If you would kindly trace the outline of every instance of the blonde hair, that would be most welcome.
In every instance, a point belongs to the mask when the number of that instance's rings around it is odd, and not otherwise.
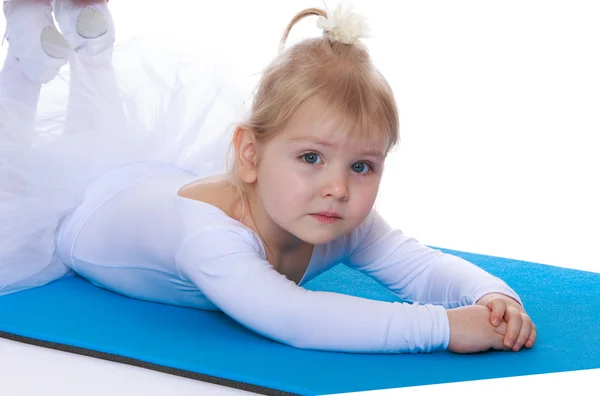
[[[384,134],[387,142],[387,152],[399,142],[399,126],[398,113],[393,92],[385,79],[373,65],[367,50],[361,43],[347,44],[337,41],[331,41],[324,33],[322,37],[306,39],[288,48],[284,48],[289,34],[294,25],[304,17],[312,15],[327,17],[326,11],[316,8],[309,8],[300,12],[293,17],[286,28],[280,42],[280,52],[263,73],[254,97],[249,118],[238,126],[254,132],[258,143],[265,142],[283,129],[296,111],[309,100],[318,99],[325,103],[330,114],[337,115],[339,121],[351,138],[369,139]],[[234,162],[231,168],[231,175],[234,183],[243,188],[239,182]]]

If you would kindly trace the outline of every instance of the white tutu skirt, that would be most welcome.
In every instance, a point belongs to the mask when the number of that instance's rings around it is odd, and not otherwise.
[[[39,286],[71,274],[70,270],[55,258],[55,236],[60,220],[78,205],[87,186],[102,175],[116,168],[139,162],[161,162],[174,165],[198,175],[198,179],[226,171],[227,153],[234,126],[245,114],[244,97],[222,72],[227,69],[213,56],[201,54],[183,56],[157,49],[155,42],[142,43],[138,41],[124,44],[115,50],[111,60],[85,58],[73,53],[67,66],[56,79],[43,86],[35,118],[31,108],[10,97],[0,97],[0,295]]]

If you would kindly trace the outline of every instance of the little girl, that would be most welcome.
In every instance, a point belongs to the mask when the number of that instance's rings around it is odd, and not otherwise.
[[[54,5],[60,30],[66,35],[39,36],[50,23],[49,4],[12,1],[7,13],[9,51],[0,80],[0,183],[0,295],[38,286],[74,272],[100,287],[135,298],[208,310],[219,310],[261,335],[295,347],[348,352],[428,352],[447,349],[462,353],[499,349],[516,351],[533,346],[537,333],[517,294],[501,280],[459,258],[427,247],[389,227],[373,208],[388,151],[398,142],[398,113],[391,88],[373,65],[361,40],[365,31],[364,20],[342,6],[330,13],[312,8],[296,14],[284,33],[281,52],[265,70],[247,117],[234,128],[230,171],[216,172],[227,158],[203,137],[223,132],[236,115],[241,102],[228,94],[227,86],[194,64],[195,81],[184,83],[182,68],[174,80],[159,79],[151,67],[119,68],[112,57],[113,23],[104,1],[84,6],[69,0],[56,0]],[[382,302],[333,293],[308,291],[301,286],[340,262],[366,274],[412,304]],[[35,116],[41,85],[59,70],[58,58],[69,60],[69,99],[64,110],[59,108],[64,101],[50,100],[51,117]],[[315,14],[324,35],[284,48],[287,35],[298,19]],[[148,100],[151,85],[161,93],[157,101]],[[147,72],[152,79],[136,85],[133,80]]]

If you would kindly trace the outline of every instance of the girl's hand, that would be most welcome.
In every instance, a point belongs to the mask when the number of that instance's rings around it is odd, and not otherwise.
[[[447,348],[452,352],[461,353],[470,353],[483,352],[491,349],[504,350],[504,336],[506,332],[506,322],[503,321],[499,326],[493,326],[490,322],[490,315],[492,311],[489,308],[475,305],[470,305],[464,307],[449,309],[447,312],[450,325],[450,343]]]
[[[524,346],[527,348],[532,348],[536,338],[536,328],[532,321],[523,308],[517,301],[510,297],[499,293],[489,293],[478,300],[476,304],[487,307],[491,312],[489,318],[490,323],[494,326],[499,326],[506,322],[506,332],[503,339],[504,347],[508,350],[518,351]]]
[[[458,353],[473,353],[486,351],[490,349],[500,350],[504,350],[504,338],[507,327],[507,323],[503,321],[500,325],[494,326],[491,324],[489,318],[492,311],[488,308],[484,306],[473,305],[447,310],[450,327],[450,342],[448,348],[450,351]]]

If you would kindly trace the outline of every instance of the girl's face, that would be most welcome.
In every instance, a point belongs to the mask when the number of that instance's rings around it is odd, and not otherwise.
[[[332,121],[320,102],[312,101],[298,110],[285,129],[260,147],[257,174],[257,191],[265,212],[276,225],[303,241],[312,244],[323,244],[351,231],[363,222],[374,205],[383,171],[386,145],[384,134],[370,140],[349,138],[348,133],[340,129],[339,124]]]

